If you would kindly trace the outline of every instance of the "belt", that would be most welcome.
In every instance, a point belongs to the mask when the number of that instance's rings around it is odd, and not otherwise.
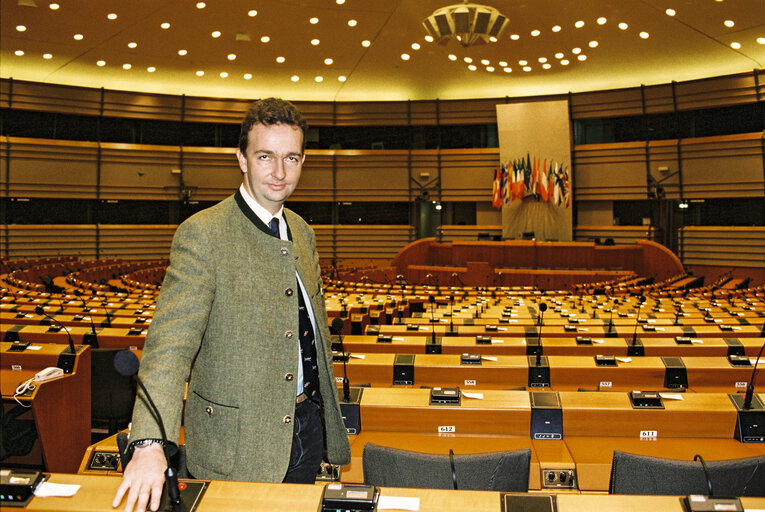
[[[304,392],[302,393],[296,397],[296,404],[299,404],[303,402],[308,399],[308,397],[306,393]]]

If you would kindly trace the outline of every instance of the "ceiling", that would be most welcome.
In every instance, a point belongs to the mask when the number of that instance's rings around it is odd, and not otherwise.
[[[479,2],[499,9],[511,22],[498,42],[465,48],[453,41],[444,46],[426,41],[422,20],[434,10],[460,0],[336,0],[208,0],[202,9],[195,0],[3,0],[0,4],[0,76],[20,80],[148,92],[249,99],[274,95],[294,100],[341,101],[449,99],[541,95],[618,88],[689,80],[761,69],[765,63],[765,0],[489,0]]]

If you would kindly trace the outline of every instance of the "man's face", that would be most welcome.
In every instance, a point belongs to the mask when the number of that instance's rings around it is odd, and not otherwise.
[[[274,215],[281,208],[284,202],[293,192],[298,184],[304,159],[302,151],[302,133],[299,127],[284,124],[266,125],[258,123],[253,126],[248,135],[248,144],[246,156],[237,149],[237,156],[243,176],[243,184],[248,193],[262,206]]]

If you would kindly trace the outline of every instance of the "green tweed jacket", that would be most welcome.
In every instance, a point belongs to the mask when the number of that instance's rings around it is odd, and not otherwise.
[[[295,212],[284,210],[292,241],[282,241],[268,234],[238,193],[188,219],[179,226],[173,240],[169,265],[143,351],[139,375],[162,414],[169,439],[177,442],[183,414],[188,469],[196,478],[280,482],[288,469],[292,439],[299,351],[297,271],[309,295],[317,324],[316,341],[321,394],[324,402],[325,450],[327,461],[338,465],[350,462],[350,448],[339,407],[329,345],[330,337],[313,230]],[[130,440],[162,437],[140,393],[134,410]],[[183,412],[184,385],[188,377],[189,385]]]

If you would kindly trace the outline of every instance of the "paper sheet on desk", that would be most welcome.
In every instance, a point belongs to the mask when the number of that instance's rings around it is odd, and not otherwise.
[[[482,356],[481,359],[489,361],[498,361],[498,358],[494,356]]]
[[[660,393],[660,395],[663,399],[678,400],[684,400],[683,395],[679,394],[665,393]]]
[[[414,497],[404,497],[383,496],[379,497],[376,509],[379,510],[389,510],[393,509],[398,510],[403,510],[418,511],[420,504],[420,498]]]
[[[47,482],[43,482],[36,487],[35,494],[36,497],[70,497],[75,495],[80,488],[80,485],[72,484],[59,484]]]
[[[350,357],[353,358],[361,359],[365,359],[365,354],[350,354]]]
[[[615,359],[618,361],[625,363],[628,363],[632,361],[631,357],[616,357]]]
[[[479,393],[469,392],[462,391],[462,395],[467,398],[479,399],[483,399],[484,397],[483,393]]]

